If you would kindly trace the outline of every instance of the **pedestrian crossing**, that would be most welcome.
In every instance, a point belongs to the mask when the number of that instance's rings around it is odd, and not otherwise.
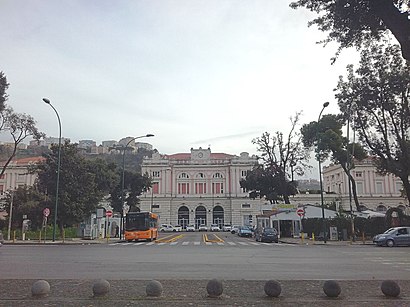
[[[144,241],[140,242],[118,242],[108,244],[111,246],[239,246],[237,247],[244,246],[294,246],[292,245],[285,244],[279,243],[251,242],[230,241],[218,242],[194,241],[185,241],[163,242],[147,242]]]

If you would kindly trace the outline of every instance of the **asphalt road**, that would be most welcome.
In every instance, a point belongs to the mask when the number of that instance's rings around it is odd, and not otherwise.
[[[217,278],[228,280],[264,280],[269,279],[292,280],[323,280],[327,279],[348,280],[381,280],[385,279],[410,280],[410,248],[382,248],[369,245],[352,245],[340,246],[276,244],[255,242],[253,239],[243,238],[228,233],[218,233],[216,237],[209,233],[205,239],[202,233],[185,233],[181,234],[162,234],[159,241],[153,242],[68,245],[5,245],[0,248],[0,279],[92,279],[103,278],[112,280],[189,279],[195,280]]]

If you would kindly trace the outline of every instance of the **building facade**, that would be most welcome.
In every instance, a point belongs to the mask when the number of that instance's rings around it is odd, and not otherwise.
[[[14,190],[20,187],[25,185],[30,186],[34,185],[35,180],[38,175],[29,173],[28,170],[29,166],[41,162],[46,158],[40,157],[29,157],[20,159],[12,160],[6,169],[4,174],[0,178],[0,198],[3,198],[7,190]]]
[[[240,187],[240,180],[246,177],[247,172],[251,170],[257,163],[257,157],[242,152],[239,156],[222,153],[212,153],[210,149],[191,149],[190,153],[181,153],[169,155],[162,155],[158,153],[154,153],[151,158],[144,158],[142,165],[142,173],[148,173],[152,179],[152,188],[141,196],[140,211],[151,211],[159,214],[160,222],[164,224],[180,225],[184,228],[191,223],[197,227],[202,224],[208,225],[213,224],[223,225],[228,224],[252,225],[256,215],[261,213],[264,200],[249,199],[248,193]]]
[[[355,161],[355,168],[351,170],[351,174],[355,179],[358,198],[361,206],[375,211],[383,212],[387,211],[390,207],[399,207],[405,212],[409,213],[409,207],[406,198],[402,196],[401,190],[403,189],[402,183],[400,179],[391,174],[382,175],[378,173],[374,162],[373,158],[368,158],[361,161]],[[327,194],[336,196],[344,210],[350,210],[350,204],[348,178],[344,172],[340,165],[332,164],[323,168],[323,189]],[[353,211],[355,209],[354,199],[352,200]]]

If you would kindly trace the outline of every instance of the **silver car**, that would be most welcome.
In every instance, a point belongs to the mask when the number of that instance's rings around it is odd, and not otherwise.
[[[410,227],[395,227],[387,230],[382,234],[379,234],[374,237],[373,240],[374,243],[379,246],[386,246],[391,247],[395,246],[404,245],[410,246]]]

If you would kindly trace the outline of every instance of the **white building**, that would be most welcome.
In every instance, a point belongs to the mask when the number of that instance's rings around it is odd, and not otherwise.
[[[368,158],[364,160],[355,162],[355,168],[351,170],[351,174],[354,178],[356,182],[357,193],[360,205],[372,210],[384,212],[391,207],[398,207],[407,213],[409,209],[407,199],[400,194],[403,187],[400,179],[391,174],[384,175],[377,173],[373,158]],[[349,190],[348,185],[348,179],[340,165],[331,164],[323,169],[323,188],[326,193],[335,195],[339,200],[344,210],[350,210]],[[355,209],[354,199],[352,200],[353,211]]]
[[[227,224],[252,225],[256,215],[261,213],[264,200],[249,199],[248,194],[240,186],[240,180],[246,177],[247,172],[251,170],[257,162],[257,158],[246,153],[242,153],[238,156],[224,153],[212,153],[210,149],[191,149],[191,153],[181,153],[169,155],[162,155],[158,153],[154,153],[151,158],[144,158],[142,165],[142,173],[147,173],[152,177],[153,183],[152,188],[147,192],[142,194],[140,206],[141,211],[152,211],[159,214],[161,223],[185,226],[192,223],[197,227],[201,224],[209,225],[213,223],[220,225]]]
[[[14,190],[21,186],[27,185],[28,186],[32,186],[37,178],[37,174],[32,174],[28,172],[28,168],[32,165],[41,162],[46,158],[40,157],[29,157],[20,159],[12,160],[6,169],[4,174],[0,178],[0,199],[4,195],[7,190]],[[3,167],[4,163],[0,163],[0,167]]]

